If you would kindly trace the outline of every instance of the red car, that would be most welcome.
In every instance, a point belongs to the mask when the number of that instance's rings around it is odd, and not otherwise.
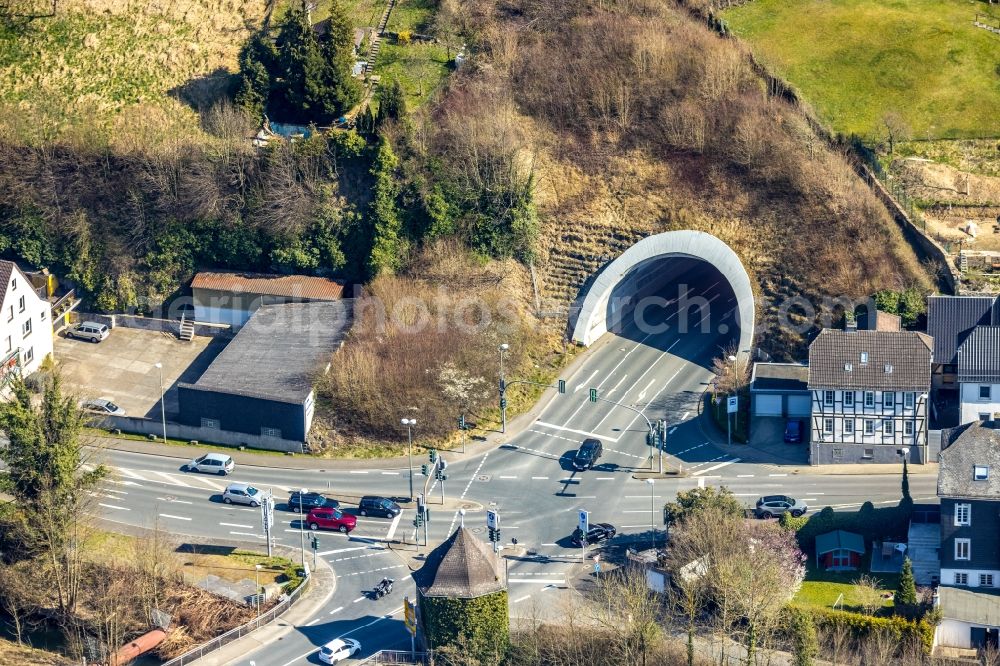
[[[307,520],[308,525],[311,530],[326,529],[337,530],[346,534],[352,531],[356,526],[357,519],[354,515],[345,514],[337,508],[314,508],[308,513]]]

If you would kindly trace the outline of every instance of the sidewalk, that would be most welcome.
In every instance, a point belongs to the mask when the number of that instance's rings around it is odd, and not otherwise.
[[[317,567],[312,573],[312,579],[303,597],[284,614],[272,622],[250,633],[191,663],[194,666],[223,666],[236,663],[244,663],[247,655],[268,644],[272,644],[290,633],[313,617],[332,597],[336,588],[336,577],[332,568],[324,559],[318,558]]]

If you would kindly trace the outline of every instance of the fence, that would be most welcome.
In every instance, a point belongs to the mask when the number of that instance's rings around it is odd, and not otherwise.
[[[91,321],[107,325],[111,328],[120,327],[171,333],[180,336],[180,319],[172,320],[121,314],[108,315],[92,313],[78,313],[74,314],[78,321]],[[228,338],[235,336],[232,325],[190,321],[194,328],[194,334],[198,336]]]
[[[381,650],[362,662],[361,665],[395,665],[399,666],[406,665],[424,665],[430,663],[433,656],[430,652],[416,652],[392,650]]]
[[[292,606],[311,583],[312,574],[286,598],[274,607],[248,623],[235,628],[177,657],[166,662],[161,666],[185,666],[222,647],[245,636],[275,620]]]

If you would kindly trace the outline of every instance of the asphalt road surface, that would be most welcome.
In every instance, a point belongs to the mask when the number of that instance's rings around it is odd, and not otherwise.
[[[642,330],[632,322],[598,342],[588,360],[567,379],[567,394],[556,395],[527,429],[513,434],[499,449],[449,465],[446,488],[449,510],[435,507],[439,489],[433,489],[429,530],[431,546],[443,540],[460,522],[456,499],[500,510],[512,616],[535,616],[556,612],[562,597],[575,594],[573,582],[592,568],[568,542],[580,508],[590,512],[590,522],[610,522],[618,528],[617,543],[648,544],[662,526],[661,507],[681,489],[725,485],[750,506],[760,494],[790,494],[814,506],[855,507],[867,500],[889,504],[898,501],[900,477],[893,475],[833,476],[789,475],[777,466],[744,463],[710,444],[696,415],[699,398],[711,376],[710,362],[735,335],[733,295],[726,284],[705,280],[699,293],[712,303],[708,311],[678,312],[675,302],[651,314],[653,323],[668,323],[667,330]],[[283,505],[289,491],[302,487],[328,492],[333,496],[371,494],[407,496],[408,470],[371,468],[360,470],[288,470],[241,466],[228,479],[183,472],[179,459],[109,451],[107,462],[116,472],[97,497],[103,518],[127,525],[157,527],[175,535],[232,540],[234,545],[264,547],[259,510],[222,504],[220,493],[229,481],[244,481],[273,491],[278,503],[275,530],[277,543],[298,548],[303,535],[298,517]],[[318,663],[317,648],[333,638],[347,636],[361,641],[363,657],[382,649],[408,649],[410,642],[402,621],[402,598],[415,593],[406,562],[414,550],[387,547],[392,539],[414,540],[413,512],[408,510],[395,520],[359,517],[357,529],[349,535],[319,532],[319,555],[333,566],[338,580],[332,598],[307,623],[283,638],[231,663],[282,666]],[[646,421],[634,411],[604,402],[589,402],[589,388],[598,388],[602,398],[630,406],[651,419],[666,418],[670,427],[667,445],[670,461],[682,460],[688,476],[647,483],[632,476],[650,464]],[[583,473],[572,470],[568,458],[586,437],[596,437],[604,443],[604,454],[596,467]],[[913,475],[910,492],[918,501],[934,499],[934,478]],[[396,579],[395,592],[377,602],[364,594],[386,576]],[[484,511],[467,513],[464,522],[486,540]],[[688,316],[688,332],[679,333],[679,320]],[[343,508],[352,513],[356,508],[345,502]]]

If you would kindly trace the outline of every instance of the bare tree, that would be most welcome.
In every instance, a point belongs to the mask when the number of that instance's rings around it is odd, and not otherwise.
[[[858,606],[868,615],[874,615],[883,605],[882,596],[882,589],[879,580],[871,576],[865,575],[861,575],[853,582],[852,599],[854,603]]]
[[[895,143],[908,140],[911,136],[911,131],[909,125],[899,113],[894,111],[891,111],[884,114],[881,120],[882,127],[884,132],[885,138],[888,143],[890,154],[894,153]]]

